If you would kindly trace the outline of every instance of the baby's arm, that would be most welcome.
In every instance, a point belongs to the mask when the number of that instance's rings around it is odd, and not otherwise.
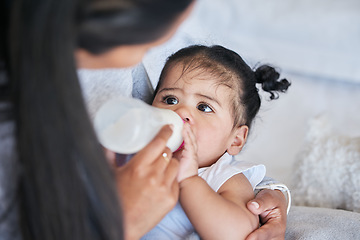
[[[184,134],[185,148],[180,159],[180,169],[178,177],[180,184],[180,201],[183,208],[191,222],[202,239],[244,239],[254,230],[259,227],[259,221],[258,216],[254,215],[247,209],[246,204],[248,201],[254,198],[254,193],[251,185],[247,179],[243,174],[238,174],[232,177],[223,184],[217,192],[213,191],[206,181],[197,175],[197,170],[198,166],[196,152],[197,145],[189,126],[185,126]]]
[[[246,203],[255,197],[251,186],[246,177],[242,174],[237,174],[224,183],[218,192],[214,192],[202,178],[198,176],[194,176],[183,180],[180,184],[180,202],[185,212],[201,238],[206,239],[244,239],[254,230],[259,227],[259,221],[258,216],[253,215],[246,207]]]

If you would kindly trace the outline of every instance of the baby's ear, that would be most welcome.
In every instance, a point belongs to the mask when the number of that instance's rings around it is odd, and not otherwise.
[[[243,147],[246,141],[248,133],[248,126],[244,125],[243,125],[234,130],[233,138],[230,146],[227,150],[227,154],[228,153],[231,155],[235,155],[239,153]]]

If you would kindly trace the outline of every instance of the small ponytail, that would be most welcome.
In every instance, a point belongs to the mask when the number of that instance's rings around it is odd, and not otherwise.
[[[276,69],[268,65],[262,65],[255,70],[255,73],[256,83],[259,83],[264,91],[268,92],[271,94],[270,99],[273,100],[278,98],[279,96],[277,92],[286,92],[286,91],[291,84],[288,80],[284,79],[279,80],[280,75],[276,70]]]

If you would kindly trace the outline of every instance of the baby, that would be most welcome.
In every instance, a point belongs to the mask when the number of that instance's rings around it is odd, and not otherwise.
[[[183,136],[185,145],[172,156],[180,160],[180,169],[178,175],[180,186],[179,204],[151,231],[141,239],[185,239],[195,231],[204,239],[244,239],[259,226],[259,219],[247,209],[246,203],[254,197],[254,188],[263,178],[265,174],[265,167],[236,160],[232,157],[240,152],[246,141],[252,122],[260,107],[261,102],[258,92],[257,83],[265,91],[270,92],[270,99],[278,98],[277,91],[285,92],[290,85],[286,79],[279,80],[279,73],[272,67],[265,65],[258,67],[254,72],[237,53],[220,46],[203,46],[195,45],[180,50],[168,58],[161,74],[152,105],[156,107],[170,109],[176,112],[185,122]]]

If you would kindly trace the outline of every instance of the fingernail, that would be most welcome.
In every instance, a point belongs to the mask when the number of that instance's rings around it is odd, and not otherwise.
[[[173,130],[174,129],[174,125],[173,124],[169,124],[170,129]]]
[[[258,203],[256,202],[252,202],[251,205],[252,205],[257,209],[260,207]]]

